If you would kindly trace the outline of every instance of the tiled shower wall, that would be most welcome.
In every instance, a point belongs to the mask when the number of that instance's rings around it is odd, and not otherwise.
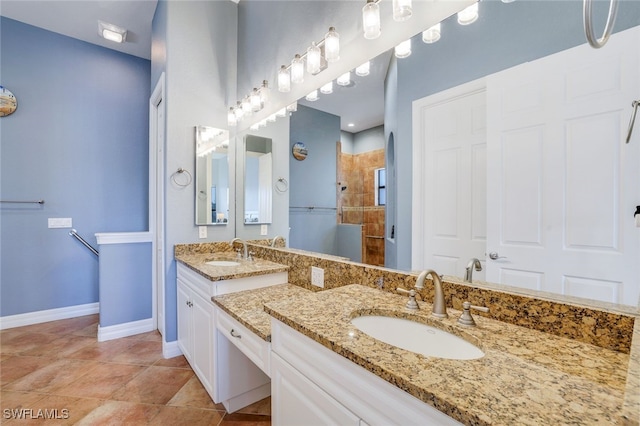
[[[338,217],[339,223],[354,224],[361,224],[363,232],[362,237],[362,255],[363,263],[384,266],[384,231],[385,215],[384,206],[375,206],[375,170],[384,167],[385,156],[384,149],[380,149],[358,154],[343,153],[338,142],[337,158],[338,169],[338,197],[337,204],[339,213]]]

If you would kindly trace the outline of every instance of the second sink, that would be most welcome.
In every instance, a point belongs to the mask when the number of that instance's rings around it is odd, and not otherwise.
[[[362,332],[376,339],[400,348],[427,356],[447,359],[466,360],[477,359],[484,356],[484,352],[474,345],[459,337],[447,332],[428,325],[400,318],[383,316],[359,316],[351,320],[352,324]]]

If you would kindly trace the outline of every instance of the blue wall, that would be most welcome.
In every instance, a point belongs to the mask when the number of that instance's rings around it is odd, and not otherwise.
[[[420,34],[412,39],[412,53],[410,57],[397,60],[397,94],[393,75],[386,85],[386,98],[397,97],[397,104],[385,102],[385,134],[394,131],[397,166],[397,196],[396,245],[386,244],[386,266],[407,270],[411,267],[412,116],[412,101],[419,99],[519,64],[539,58],[586,43],[582,20],[582,1],[527,1],[519,0],[508,4],[497,1],[483,1],[479,3],[479,19],[471,25],[461,26],[455,22],[455,15],[442,23],[442,39],[433,45],[422,43]],[[640,2],[633,0],[620,0],[614,33],[640,24]],[[594,20],[597,31],[602,31],[609,2],[594,2]]]
[[[311,212],[294,208],[310,206],[336,208],[337,175],[336,170],[336,142],[340,140],[340,117],[300,105],[297,110],[290,118],[290,148],[297,142],[303,142],[308,150],[308,157],[303,161],[298,161],[290,155],[289,165],[290,181],[290,213],[289,217],[291,229],[288,242],[291,247],[330,254],[337,254],[336,229],[336,210],[316,210]]]
[[[0,316],[4,316],[89,303],[98,302],[98,262],[94,255],[68,235],[68,229],[47,229],[47,217],[69,217],[73,219],[73,227],[95,247],[95,232],[147,231],[148,222],[148,112],[150,61],[106,49],[5,18],[0,18],[0,60],[1,84],[11,90],[18,99],[18,109],[13,115],[0,118],[1,157],[0,198],[7,200],[45,200],[45,204],[2,205],[0,209],[1,229],[0,260]]]

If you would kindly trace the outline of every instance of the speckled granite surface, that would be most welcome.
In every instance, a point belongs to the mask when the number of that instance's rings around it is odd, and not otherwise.
[[[271,341],[271,325],[270,327],[271,316],[265,312],[263,304],[278,301],[285,300],[289,298],[297,298],[304,294],[310,293],[310,291],[294,285],[286,284],[282,284],[263,288],[232,293],[213,297],[212,301],[227,313],[262,339],[269,342]]]
[[[636,424],[640,421],[639,353],[639,325],[637,320],[630,354],[606,349],[578,341],[474,315],[478,324],[477,328],[464,328],[455,324],[460,312],[449,308],[450,318],[441,320],[430,317],[430,305],[423,302],[420,312],[412,313],[403,309],[407,298],[359,285],[349,285],[334,289],[298,295],[293,299],[267,303],[264,308],[269,314],[307,336],[465,424],[487,425]],[[479,360],[461,361],[429,358],[396,348],[367,336],[349,323],[352,317],[369,314],[380,314],[404,317],[438,326],[479,345],[486,355]]]
[[[176,260],[182,263],[199,274],[212,281],[226,280],[288,271],[289,267],[266,260],[262,259],[257,259],[250,261],[236,258],[236,253],[230,252],[202,253],[195,253],[189,252],[175,255]],[[237,262],[241,264],[237,266],[213,266],[206,263],[215,260],[224,260]]]

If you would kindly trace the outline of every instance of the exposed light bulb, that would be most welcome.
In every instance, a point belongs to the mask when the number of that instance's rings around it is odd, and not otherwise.
[[[422,32],[422,38],[423,42],[429,44],[437,42],[440,39],[441,35],[441,24],[439,23],[435,25]]]
[[[302,59],[299,54],[296,54],[291,64],[291,81],[296,84],[304,82],[304,63]]]
[[[325,58],[328,63],[337,62],[340,58],[340,49],[339,34],[336,32],[334,27],[330,27],[328,32],[325,36],[325,45],[324,43],[325,51]]]
[[[320,72],[321,62],[321,51],[320,49],[313,41],[311,45],[307,50],[306,61],[306,71],[310,74],[316,74]]]
[[[411,39],[409,39],[402,42],[395,47],[395,56],[398,58],[405,58],[411,55]]]
[[[347,72],[338,77],[336,81],[338,85],[343,86],[348,86],[351,82],[350,72]]]
[[[314,90],[308,94],[305,98],[306,100],[311,101],[315,101],[319,99],[318,96],[318,90]]]
[[[291,78],[290,73],[286,66],[282,65],[278,73],[278,90],[283,93],[290,92],[291,88]]]
[[[327,83],[320,88],[320,92],[324,94],[331,94],[333,91],[333,82],[331,81]]]
[[[399,22],[408,20],[412,15],[412,0],[393,0],[393,19]]]
[[[379,37],[381,33],[380,24],[380,15],[379,6],[376,2],[376,0],[368,0],[362,10],[363,27],[364,31],[364,37],[367,39],[375,39]]]
[[[356,75],[361,76],[365,76],[369,75],[370,71],[370,61],[367,61],[361,65],[356,68],[355,71]]]
[[[457,20],[460,25],[468,25],[474,23],[478,18],[478,3],[474,3],[461,11],[457,13]]]

